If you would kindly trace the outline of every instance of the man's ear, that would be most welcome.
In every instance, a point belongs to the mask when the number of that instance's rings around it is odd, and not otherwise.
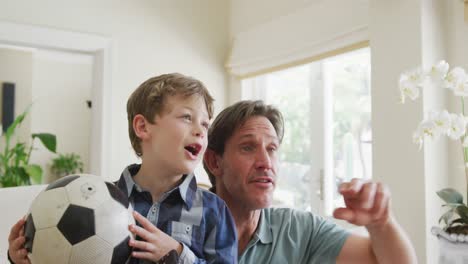
[[[215,176],[218,177],[223,174],[222,173],[221,159],[213,150],[209,149],[208,148],[205,152],[204,157],[204,163],[207,169]]]
[[[133,119],[132,126],[133,124],[133,129],[137,137],[141,139],[142,140],[147,139],[150,135],[148,127],[148,123],[146,119],[143,115],[139,114],[137,114]]]

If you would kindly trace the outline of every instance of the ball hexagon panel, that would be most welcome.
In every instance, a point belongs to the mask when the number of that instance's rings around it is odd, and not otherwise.
[[[70,264],[88,264],[107,263],[111,263],[113,248],[111,245],[97,236],[93,236],[73,246],[70,259]],[[121,262],[122,264],[126,263],[125,262]]]
[[[104,181],[100,177],[96,176],[88,175],[82,175],[82,176],[74,180],[64,187],[67,190],[70,203],[77,205],[94,209],[101,205],[102,203],[111,198],[106,185]]]
[[[63,177],[49,184],[45,190],[49,190],[57,188],[64,187],[70,183],[71,182],[79,178],[81,176],[77,175],[70,175]]]
[[[65,238],[59,230],[55,227],[50,227],[52,228],[48,228],[36,231],[33,245],[32,254],[30,255],[32,263],[38,264],[55,263],[67,263],[70,257],[72,246]]]
[[[109,243],[113,246],[117,245],[123,240],[127,237],[131,235],[131,233],[128,229],[128,226],[133,222],[129,222],[127,208],[125,208],[119,203],[112,199],[110,199],[104,203],[98,208],[95,210],[96,228],[96,235],[97,235]],[[112,216],[113,220],[111,223],[108,219]]]
[[[27,250],[29,252],[31,252],[33,246],[35,233],[36,231],[35,227],[34,220],[32,217],[32,214],[29,214],[26,220],[25,226],[24,229],[24,234],[26,238],[26,240],[24,246]]]
[[[56,226],[69,204],[69,202],[66,190],[63,188],[54,188],[56,189],[47,190],[40,193],[33,202],[31,208],[31,213],[34,220],[36,230]]]
[[[127,259],[128,259],[130,255],[132,250],[130,246],[129,248],[128,242],[129,244],[130,237],[128,237],[120,243],[114,248],[112,258],[111,264],[118,264],[125,263]]]
[[[128,208],[129,204],[128,198],[118,187],[111,183],[107,182],[106,181],[106,185],[108,189],[109,193],[115,201],[119,202],[121,204],[126,208]]]
[[[92,209],[71,204],[67,209],[64,214],[57,226],[57,227],[62,233],[65,238],[73,245],[74,245],[94,235],[95,235],[95,221],[94,212]],[[109,220],[109,218],[106,219]]]

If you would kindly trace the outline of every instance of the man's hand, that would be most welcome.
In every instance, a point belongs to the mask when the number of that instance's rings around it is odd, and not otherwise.
[[[133,233],[141,238],[145,241],[130,240],[129,245],[135,248],[141,251],[133,251],[132,256],[139,259],[144,259],[156,262],[160,259],[170,251],[175,249],[179,255],[181,254],[183,247],[180,243],[156,227],[147,219],[138,213],[134,211],[134,216],[136,221],[142,225],[142,227],[134,225],[130,225],[129,229]]]
[[[360,226],[372,227],[373,226],[381,226],[387,224],[390,218],[390,193],[388,188],[381,183],[376,183],[357,179],[353,179],[351,182],[340,184],[339,191],[343,196],[347,208],[337,208],[333,214],[335,218],[345,220],[353,224]]]
[[[30,261],[27,255],[27,251],[24,247],[25,240],[24,231],[24,225],[26,221],[22,218],[12,227],[8,239],[9,246],[8,250],[11,260],[16,264],[30,264]]]

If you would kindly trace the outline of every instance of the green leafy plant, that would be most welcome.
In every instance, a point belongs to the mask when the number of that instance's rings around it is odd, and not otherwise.
[[[62,177],[70,174],[77,173],[82,173],[83,171],[83,163],[79,155],[74,153],[69,153],[67,154],[60,154],[55,158],[52,160],[51,171],[54,174],[58,177]]]
[[[30,157],[33,149],[34,141],[36,138],[50,151],[56,153],[56,136],[49,133],[36,133],[31,135],[31,142],[29,146],[24,142],[17,140],[15,144],[12,143],[12,139],[18,126],[20,125],[28,114],[29,108],[27,110],[17,117],[2,136],[2,142],[4,139],[5,145],[1,154],[0,152],[0,186],[5,187],[11,187],[25,185],[30,185],[33,183],[40,183],[42,179],[43,171],[40,165],[34,164],[30,164]]]

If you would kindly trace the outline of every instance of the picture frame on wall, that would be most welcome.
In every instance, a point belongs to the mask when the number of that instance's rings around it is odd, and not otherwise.
[[[6,132],[7,128],[13,123],[14,119],[15,94],[15,83],[8,82],[4,82],[0,84],[2,88],[1,95],[1,108],[0,110],[1,118],[2,132]]]

